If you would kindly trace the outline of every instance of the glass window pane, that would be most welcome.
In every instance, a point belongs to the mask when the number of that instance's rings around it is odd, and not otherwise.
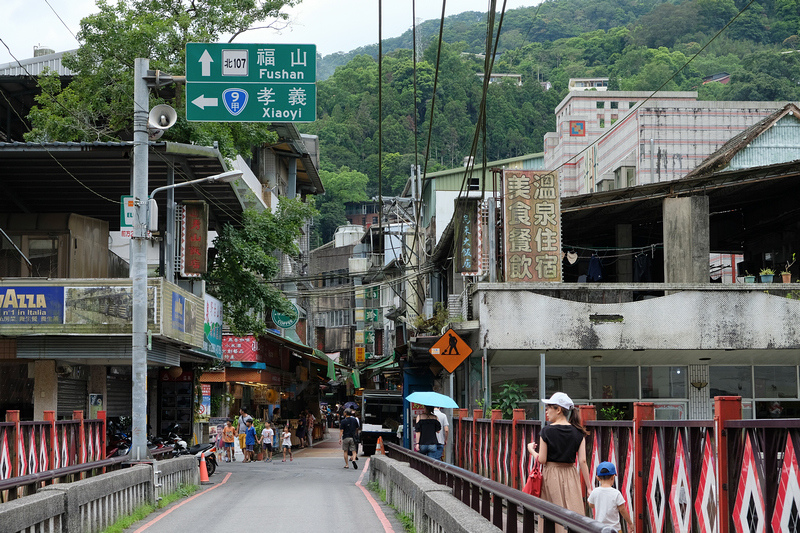
[[[32,264],[31,269],[32,273],[32,277],[58,277],[58,240],[54,238],[47,238],[37,239],[31,238],[28,245],[28,257]]]
[[[709,396],[712,398],[716,396],[741,396],[745,398],[752,398],[751,366],[709,366]]]
[[[639,399],[639,394],[638,387],[639,383],[638,378],[638,367],[595,367],[592,367],[592,399]]]
[[[545,397],[548,398],[555,392],[563,392],[570,396],[573,400],[589,398],[588,379],[588,367],[548,367],[546,369],[545,383],[546,385]]]
[[[797,398],[796,366],[754,366],[755,388],[755,397],[762,398]]]
[[[774,400],[770,401],[759,401],[755,402],[756,408],[756,418],[762,419],[767,418],[796,418],[800,417],[800,402],[796,401],[781,401]]]
[[[668,398],[687,398],[687,367],[683,366],[674,366],[670,367],[641,367],[642,399]]]
[[[493,394],[500,390],[503,383],[510,381],[515,382],[522,386],[524,394],[526,395],[528,400],[538,400],[539,383],[538,382],[539,370],[538,366],[493,366],[491,369],[491,390]]]

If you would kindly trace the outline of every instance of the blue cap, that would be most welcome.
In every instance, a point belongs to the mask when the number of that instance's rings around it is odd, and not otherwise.
[[[597,466],[596,471],[596,476],[607,476],[616,475],[616,469],[613,463],[609,462],[602,462]]]

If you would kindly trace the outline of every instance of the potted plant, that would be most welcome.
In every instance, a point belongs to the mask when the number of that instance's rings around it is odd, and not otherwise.
[[[796,259],[795,258],[796,254],[793,252],[791,261],[787,261],[785,269],[781,273],[783,283],[791,283],[791,275],[790,268],[794,263]]]
[[[755,283],[755,276],[750,274],[748,271],[745,271],[744,282],[747,283]]]
[[[775,273],[774,269],[768,268],[763,268],[760,272],[760,277],[761,283],[773,283],[773,277]]]

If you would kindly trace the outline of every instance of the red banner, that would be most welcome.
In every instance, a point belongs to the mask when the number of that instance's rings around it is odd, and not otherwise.
[[[242,337],[238,337],[230,335],[224,335],[222,344],[223,358],[226,361],[233,361],[254,362],[258,361],[258,341],[254,336],[250,335]]]

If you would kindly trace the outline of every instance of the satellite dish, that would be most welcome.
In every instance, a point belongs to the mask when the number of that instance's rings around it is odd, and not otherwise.
[[[148,128],[160,130],[164,130],[168,129],[176,123],[177,119],[177,113],[171,106],[164,104],[158,104],[150,112],[148,116]]]

